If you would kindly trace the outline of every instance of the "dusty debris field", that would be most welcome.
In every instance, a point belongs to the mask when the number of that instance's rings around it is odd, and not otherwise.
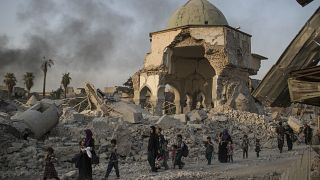
[[[121,179],[252,179],[279,179],[282,172],[284,170],[294,161],[294,156],[298,155],[302,150],[306,148],[305,146],[295,147],[294,151],[289,152],[285,152],[281,154],[275,149],[266,149],[262,151],[260,158],[256,158],[254,151],[249,152],[249,158],[244,160],[242,159],[240,151],[235,154],[234,163],[219,163],[216,158],[211,166],[207,166],[204,157],[200,156],[198,161],[192,161],[187,158],[185,159],[186,165],[184,169],[180,170],[179,169],[161,170],[157,173],[149,173],[149,167],[146,161],[142,162],[126,163],[122,161],[120,167]],[[102,163],[98,166],[95,166],[93,170],[94,172],[94,179],[101,179],[105,173],[106,167],[106,163]],[[58,173],[65,172],[67,168],[69,171],[62,179],[75,179],[75,170],[69,166],[65,169],[57,166]],[[9,179],[27,179],[25,180],[41,179],[41,172],[36,172],[31,176],[12,177]],[[114,171],[109,179],[115,179]]]
[[[277,121],[272,120],[271,115],[260,115],[247,112],[231,110],[224,112],[219,112],[200,110],[195,110],[187,114],[177,115],[165,115],[161,117],[151,115],[137,106],[122,103],[118,109],[132,109],[127,111],[128,117],[133,117],[134,113],[140,112],[142,117],[138,122],[115,116],[100,117],[93,111],[87,111],[79,113],[70,107],[58,107],[61,111],[61,115],[56,126],[43,136],[37,139],[30,137],[25,140],[19,136],[19,132],[12,122],[22,111],[11,111],[4,113],[0,113],[0,143],[1,147],[0,152],[0,179],[15,179],[28,180],[41,179],[44,167],[45,147],[53,147],[59,162],[55,165],[61,179],[77,179],[77,170],[73,164],[65,162],[79,152],[79,140],[84,136],[83,131],[88,128],[93,131],[96,151],[100,157],[100,164],[93,167],[94,179],[100,179],[105,175],[109,152],[111,139],[115,138],[118,142],[118,151],[121,155],[120,164],[120,173],[121,179],[246,179],[250,178],[257,179],[279,179],[282,172],[286,170],[303,151],[307,147],[302,145],[294,145],[294,151],[281,153],[277,149],[275,129]],[[150,124],[162,127],[165,138],[169,140],[169,146],[174,143],[177,134],[182,134],[184,141],[188,144],[190,151],[189,156],[184,159],[186,165],[182,170],[176,169],[171,169],[167,171],[161,170],[157,173],[150,173],[147,161],[147,148]],[[207,167],[204,155],[205,150],[203,141],[209,136],[213,138],[224,129],[228,129],[236,149],[233,163],[218,163],[216,153],[213,165]],[[245,133],[249,136],[250,146],[249,159],[243,160],[240,147],[241,139]],[[256,158],[254,150],[254,143],[256,138],[261,139],[262,150],[260,158]],[[215,141],[215,153],[219,147]],[[115,178],[114,171],[110,178]],[[128,106],[132,108],[122,108]]]

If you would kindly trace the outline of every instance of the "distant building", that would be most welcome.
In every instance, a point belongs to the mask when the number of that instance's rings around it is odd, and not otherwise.
[[[117,89],[117,87],[113,86],[115,87],[105,87],[104,90],[104,94],[105,92],[107,96],[110,95],[114,95],[112,94],[116,93]]]
[[[76,90],[74,91],[77,96],[82,96],[86,95],[85,89],[83,88],[76,88],[78,89],[74,89]]]
[[[13,95],[18,98],[21,98],[25,96],[27,92],[24,88],[18,87],[14,87],[13,91]]]

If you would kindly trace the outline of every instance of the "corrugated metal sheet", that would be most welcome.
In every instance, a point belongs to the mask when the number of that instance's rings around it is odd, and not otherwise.
[[[291,71],[298,70],[317,65],[320,59],[320,48],[314,41],[315,39],[318,43],[320,39],[320,7],[316,11],[308,21],[289,45],[276,63],[269,71],[263,79],[255,91],[252,93],[255,98],[267,106],[271,106],[286,107],[291,104],[287,82]]]

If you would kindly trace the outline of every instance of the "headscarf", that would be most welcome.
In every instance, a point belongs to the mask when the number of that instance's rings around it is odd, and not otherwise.
[[[152,130],[152,134],[155,134],[156,133],[156,129],[155,126],[150,126],[150,127]]]
[[[223,132],[222,137],[222,141],[227,141],[225,140],[229,139],[230,136],[227,129],[224,129]]]
[[[91,146],[90,145],[91,141],[92,143],[93,137],[92,139],[93,134],[91,130],[89,129],[87,129],[84,131],[86,135],[85,142],[85,147]]]

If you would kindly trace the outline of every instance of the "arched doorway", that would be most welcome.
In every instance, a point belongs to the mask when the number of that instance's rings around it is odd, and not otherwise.
[[[151,89],[146,86],[145,86],[141,89],[140,94],[140,103],[139,101],[140,106],[148,111],[153,114],[154,112],[154,106],[151,102],[151,98],[152,94]]]
[[[162,108],[163,114],[169,114],[167,115],[173,114],[177,114],[181,113],[181,109],[180,94],[178,90],[173,86],[169,84],[164,85],[166,86],[161,87],[161,89],[159,88],[158,96],[161,94],[160,91],[162,91],[164,96],[162,104]],[[158,99],[160,99],[159,96]]]
[[[182,90],[183,96],[183,106],[188,112],[187,104],[189,104],[189,111],[198,108],[202,108],[209,107],[212,102],[213,83],[213,79],[216,75],[216,72],[208,60],[205,56],[205,49],[202,45],[184,46],[178,46],[171,48],[172,52],[171,60],[169,64],[170,69],[168,78],[170,78],[169,81],[179,85],[178,87]],[[187,93],[190,96],[185,97]],[[189,100],[188,103],[184,101]]]

